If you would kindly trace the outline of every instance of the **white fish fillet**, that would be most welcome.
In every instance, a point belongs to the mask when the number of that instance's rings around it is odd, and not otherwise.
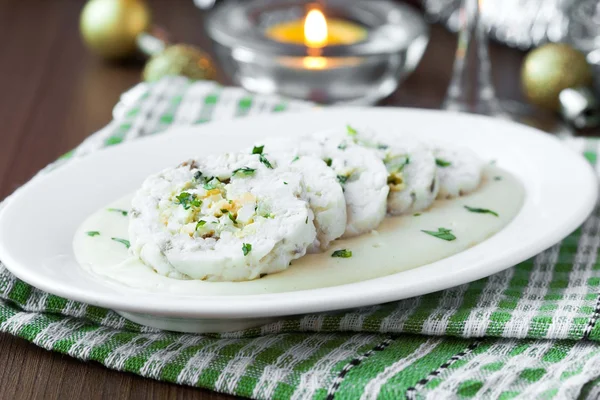
[[[386,209],[386,200],[389,189],[386,183],[387,173],[383,164],[372,152],[357,146],[340,146],[339,142],[318,133],[312,136],[292,139],[279,137],[268,140],[265,149],[272,149],[268,151],[287,151],[298,157],[315,156],[325,160],[334,172],[337,178],[338,184],[343,190],[345,201],[347,218],[343,237],[352,237],[376,229],[385,217]]]
[[[313,220],[314,216],[306,201],[302,200],[304,187],[301,175],[285,168],[277,168],[275,161],[269,169],[258,155],[242,154],[228,154],[219,156],[209,156],[168,169],[148,178],[133,199],[130,226],[131,251],[160,274],[181,279],[203,279],[213,281],[236,281],[253,279],[288,268],[290,261],[302,257],[317,238]]]
[[[387,180],[390,190],[387,199],[387,212],[393,215],[412,213],[424,210],[431,206],[437,195],[439,187],[435,159],[432,152],[416,140],[399,135],[394,138],[383,136],[367,130],[347,127],[345,131],[322,133],[328,136],[333,140],[341,141],[346,147],[359,146],[370,150],[384,163],[387,171]]]
[[[484,163],[477,155],[470,150],[465,148],[451,148],[446,147],[436,149],[434,152],[438,165],[438,174],[440,181],[440,189],[437,198],[442,199],[448,199],[458,197],[472,192],[477,189],[481,182]]]
[[[314,214],[314,222],[318,237],[308,251],[312,253],[319,252],[328,248],[330,242],[342,236],[346,229],[346,222],[347,218],[345,197],[342,189],[333,170],[329,167],[320,158],[313,156],[305,156],[299,157],[293,153],[287,153],[271,152],[269,147],[265,146],[264,150],[267,157],[276,161],[279,169],[286,169],[301,175],[303,187],[303,198],[309,205]]]

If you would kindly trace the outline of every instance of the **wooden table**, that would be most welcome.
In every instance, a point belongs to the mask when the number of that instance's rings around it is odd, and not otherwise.
[[[0,0],[0,200],[24,183],[37,171],[78,144],[88,135],[109,122],[112,108],[121,93],[139,81],[141,66],[135,63],[116,65],[105,64],[85,49],[81,42],[78,31],[78,20],[83,1],[66,0],[40,1]],[[24,340],[0,333],[0,399],[31,398],[57,399],[74,398],[144,399],[149,398],[194,398],[223,399],[231,397],[193,388],[177,386],[110,370],[96,363],[84,363],[69,357],[43,350]],[[434,26],[429,47],[418,69],[383,105],[392,105],[437,108],[443,98],[450,78],[456,39],[439,26]],[[203,14],[194,7],[192,0],[171,1],[155,0],[150,2],[155,22],[168,30],[177,41],[195,44],[210,50],[210,44],[203,32]],[[521,52],[492,44],[491,53],[494,71],[494,79],[499,97],[522,101],[519,85],[519,70],[523,56]],[[223,83],[229,83],[225,77],[219,77]]]

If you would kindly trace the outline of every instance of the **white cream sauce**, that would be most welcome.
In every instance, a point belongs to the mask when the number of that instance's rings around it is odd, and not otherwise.
[[[125,245],[110,238],[128,239],[128,218],[121,213],[107,210],[111,208],[129,210],[132,195],[127,196],[98,211],[85,220],[76,233],[73,244],[75,255],[80,265],[103,279],[142,290],[183,294],[216,295],[237,295],[274,293],[327,287],[351,283],[384,276],[425,265],[460,252],[485,240],[508,224],[521,208],[524,198],[524,190],[520,182],[509,173],[495,166],[485,167],[483,182],[476,192],[456,199],[436,201],[431,209],[420,214],[386,218],[376,231],[358,237],[334,241],[328,251],[320,254],[311,254],[294,261],[287,270],[252,281],[238,282],[210,282],[195,280],[180,280],[164,277],[129,254]],[[422,232],[422,230],[437,231],[440,227],[450,229],[457,239],[451,241],[443,240]],[[352,251],[352,258],[331,258],[332,251],[345,248]],[[467,211],[464,206],[494,210],[499,216]],[[87,232],[100,232],[92,237]]]

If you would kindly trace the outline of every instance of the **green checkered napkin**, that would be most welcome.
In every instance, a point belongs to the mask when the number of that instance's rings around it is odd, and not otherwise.
[[[600,210],[596,209],[593,215],[572,235],[536,257],[491,277],[426,296],[334,314],[308,315],[245,331],[218,335],[196,335],[162,332],[127,321],[111,311],[68,300],[42,292],[15,278],[0,264],[0,330],[26,339],[42,347],[85,360],[95,360],[110,368],[127,371],[151,378],[260,399],[353,398],[375,399],[514,398],[600,398],[600,326],[597,322],[599,313],[600,264],[597,259],[600,242]],[[289,111],[310,108],[311,104],[287,101],[267,96],[251,96],[239,89],[223,88],[208,82],[192,83],[182,78],[169,78],[152,85],[140,84],[125,94],[116,108],[114,121],[52,166],[56,167],[73,157],[141,136],[157,133],[174,124],[190,124],[268,112]],[[600,141],[577,139],[567,142],[595,165]]]

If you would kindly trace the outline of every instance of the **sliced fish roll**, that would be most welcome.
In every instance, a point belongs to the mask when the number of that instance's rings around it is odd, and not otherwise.
[[[317,241],[309,248],[309,252],[317,252],[327,249],[330,242],[342,236],[346,229],[347,221],[346,202],[342,188],[334,171],[323,161],[319,158],[314,156],[306,156],[298,157],[296,154],[289,154],[272,155],[278,163],[279,168],[287,168],[292,171],[301,174],[304,188],[304,197],[314,214],[314,222],[317,233]]]
[[[315,135],[291,139],[274,138],[269,140],[265,146],[270,151],[291,151],[293,155],[301,159],[308,156],[316,156],[323,160],[334,172],[338,185],[342,188],[345,200],[347,217],[345,231],[342,237],[350,237],[369,232],[378,227],[385,217],[386,209],[386,200],[389,189],[386,182],[387,173],[383,164],[379,158],[370,151],[358,146],[347,146],[341,141],[334,140],[326,135],[316,134]]]
[[[458,197],[472,192],[477,189],[481,182],[484,163],[481,159],[470,150],[465,148],[439,148],[434,151],[440,183],[440,189],[437,197],[440,199],[448,199]]]
[[[439,181],[437,175],[437,170],[433,153],[422,144],[412,139],[400,136],[393,139],[389,136],[382,136],[370,131],[347,126],[345,131],[337,131],[320,134],[327,137],[329,142],[340,142],[339,146],[349,148],[356,146],[368,149],[374,153],[385,165],[387,172],[387,182],[389,186],[389,194],[387,200],[387,212],[394,215],[418,212],[428,208],[436,198],[439,188]]]
[[[384,158],[388,173],[388,183],[390,187],[390,194],[388,198],[388,212],[393,215],[412,213],[424,210],[430,207],[437,196],[439,188],[439,181],[434,156],[430,150],[421,145],[401,149],[396,146],[390,148],[388,159]],[[399,157],[398,154],[406,154]]]
[[[132,252],[159,274],[182,279],[200,279],[214,281],[236,281],[249,280],[286,269],[292,260],[303,256],[316,239],[313,213],[305,200],[304,185],[301,174],[285,168],[279,168],[262,154],[227,154],[220,156],[211,156],[185,163],[175,168],[170,168],[148,178],[134,196],[129,229]]]
[[[350,237],[369,232],[377,228],[386,216],[386,201],[389,191],[386,180],[387,174],[385,167],[373,153],[360,147],[351,147],[341,150],[336,147],[328,150],[326,154],[330,156],[332,169],[336,172],[338,180],[344,191],[348,216],[346,230],[343,237]]]

